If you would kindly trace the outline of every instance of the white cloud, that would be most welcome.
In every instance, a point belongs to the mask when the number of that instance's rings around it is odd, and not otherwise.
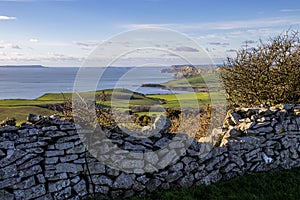
[[[300,9],[281,9],[280,12],[300,12]]]
[[[86,47],[91,47],[96,46],[100,43],[96,42],[92,42],[94,41],[85,42],[77,41],[73,43],[77,44],[75,45]]]
[[[169,28],[182,31],[194,31],[217,30],[228,30],[237,29],[254,28],[269,27],[280,26],[299,25],[300,23],[300,18],[294,17],[276,17],[272,18],[268,18],[248,20],[227,21],[204,23],[190,23],[156,24],[129,24],[122,26],[125,28],[130,29],[147,28],[151,28],[155,27],[160,28]]]
[[[34,55],[19,53],[14,52],[8,53],[1,53],[0,51],[0,64],[2,63],[19,64],[20,62],[27,63],[34,62],[38,62],[42,64],[50,65],[67,66],[79,66],[83,59],[82,57],[78,57],[61,54],[55,53],[42,54]]]
[[[0,43],[0,48],[13,49],[21,49],[21,47],[19,45],[10,43],[2,43],[1,45]]]
[[[44,41],[40,41],[39,38],[32,37],[27,39],[27,41],[14,42],[2,41],[0,39],[0,64],[19,64],[21,63],[34,64],[38,63],[47,66],[80,66],[83,59],[87,56],[88,52],[74,48],[74,44],[67,42],[64,43],[60,42]],[[1,52],[5,52],[5,54],[1,54]]]
[[[33,39],[28,40],[33,43],[38,43],[40,41],[37,39],[31,38]]]
[[[226,46],[231,45],[227,42],[223,42],[225,43],[219,42],[211,42],[208,44],[218,46]]]
[[[15,20],[18,18],[9,16],[0,15],[0,20]]]

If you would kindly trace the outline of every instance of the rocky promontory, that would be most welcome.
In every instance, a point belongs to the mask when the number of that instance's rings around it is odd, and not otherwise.
[[[161,73],[174,73],[173,76],[173,77],[177,79],[190,77],[195,75],[200,74],[201,70],[196,68],[195,66],[191,65],[172,65],[170,68],[164,69],[161,70]]]

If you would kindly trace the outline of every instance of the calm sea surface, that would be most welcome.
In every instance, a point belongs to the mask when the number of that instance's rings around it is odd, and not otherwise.
[[[69,92],[73,91],[74,82],[79,68],[61,67],[36,68],[24,67],[25,68],[17,67],[0,67],[0,99],[14,99],[18,98],[27,99],[34,99],[46,93],[50,93]],[[113,67],[109,68],[96,68],[104,73],[97,84],[97,90],[119,87],[126,88],[138,92],[146,94],[169,93],[171,92],[157,88],[147,88],[149,87],[141,88],[140,86],[145,83],[161,83],[167,81],[172,80],[172,74],[162,73],[160,71],[163,67],[138,67],[132,68]],[[89,77],[85,77],[87,82],[89,81]]]

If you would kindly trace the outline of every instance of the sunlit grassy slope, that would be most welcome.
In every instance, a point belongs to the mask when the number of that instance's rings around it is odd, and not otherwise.
[[[194,93],[174,94],[165,94],[151,95],[147,95],[147,97],[154,98],[158,98],[166,100],[166,104],[163,105],[164,107],[169,108],[193,108],[199,106],[210,104],[210,97],[209,93],[197,92],[198,93]]]
[[[12,106],[8,107],[0,107],[0,122],[8,117],[12,118],[12,117],[16,118],[18,124],[25,121],[29,113],[33,113],[44,116],[50,115],[55,113],[55,111],[40,107],[36,106],[19,106],[15,107]]]
[[[211,87],[215,87],[219,84],[221,83],[218,74],[212,73],[203,73],[205,74],[201,74],[186,78],[184,78],[176,80],[168,81],[169,82],[162,83],[162,85],[167,86],[171,86],[175,88],[178,87],[207,87],[207,86]]]

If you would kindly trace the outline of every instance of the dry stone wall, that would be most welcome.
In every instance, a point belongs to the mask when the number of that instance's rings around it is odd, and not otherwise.
[[[135,173],[131,173],[107,166],[104,162],[98,160],[87,151],[78,134],[78,127],[69,122],[47,117],[42,119],[40,123],[34,125],[28,123],[19,127],[13,126],[6,126],[0,129],[0,199],[82,199],[95,194],[101,198],[108,198],[125,197],[135,195],[143,195],[159,188],[165,189],[203,184],[209,184],[250,173],[279,169],[288,169],[300,166],[300,105],[280,105],[276,107],[246,108],[240,108],[229,112],[225,120],[222,134],[218,142],[218,146],[212,148],[208,138],[202,139],[201,142],[191,141],[191,145],[183,153],[181,143],[189,138],[185,135],[179,135],[171,145],[172,136],[162,132],[147,138],[138,139],[127,135],[116,129],[110,131],[105,130],[105,137],[111,139],[119,148],[130,151],[132,156],[135,160],[134,164],[123,155],[122,149],[116,154],[109,154],[113,147],[101,148],[103,155],[109,159],[114,160],[125,169],[136,168]],[[164,148],[159,157],[141,157],[136,152],[140,151],[145,152],[155,151],[160,148]],[[166,168],[154,168],[164,164],[170,162]],[[180,158],[172,160],[176,154]],[[146,172],[150,167],[153,172]]]

